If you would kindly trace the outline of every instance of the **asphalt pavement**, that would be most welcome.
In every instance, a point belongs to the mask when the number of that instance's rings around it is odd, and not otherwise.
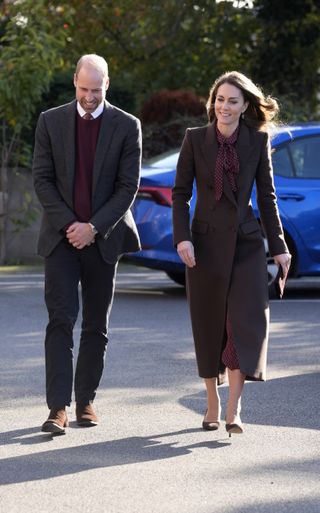
[[[0,484],[0,511],[8,513],[50,512],[145,513],[320,513],[319,363],[320,359],[320,280],[311,279],[290,281],[284,300],[271,302],[271,329],[267,383],[246,383],[242,406],[245,434],[227,437],[223,421],[217,432],[203,432],[201,424],[206,405],[203,384],[197,375],[190,324],[184,289],[170,281],[164,273],[120,264],[111,322],[105,372],[95,403],[100,420],[99,426],[85,429],[76,427],[74,405],[68,409],[71,422],[66,435],[53,437],[39,431],[48,413],[44,397],[44,367],[43,338],[47,316],[43,301],[43,274],[41,269],[0,273],[0,379],[1,391]],[[226,402],[228,389],[224,386],[220,388],[223,408]],[[75,331],[75,353],[79,336],[79,322]]]

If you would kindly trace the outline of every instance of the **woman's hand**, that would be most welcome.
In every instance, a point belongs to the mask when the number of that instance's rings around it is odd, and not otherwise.
[[[177,244],[177,251],[181,259],[187,266],[191,268],[195,266],[196,264],[194,253],[194,247],[191,241],[183,241]]]
[[[291,262],[291,254],[287,253],[285,253],[283,254],[277,255],[273,257],[276,264],[282,266],[284,280],[288,279],[287,278]]]

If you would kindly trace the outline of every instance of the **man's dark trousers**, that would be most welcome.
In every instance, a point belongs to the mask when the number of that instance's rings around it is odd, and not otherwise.
[[[73,330],[79,310],[78,286],[81,282],[82,304],[82,321],[79,352],[76,368],[75,379],[75,401],[80,404],[88,404],[93,401],[103,372],[107,338],[108,321],[113,299],[116,272],[117,264],[108,264],[102,258],[96,243],[79,250],[73,247],[65,238],[45,260],[45,299],[49,317],[49,321],[46,331],[45,347],[46,367],[46,386],[47,402],[49,409],[71,404],[73,377]]]

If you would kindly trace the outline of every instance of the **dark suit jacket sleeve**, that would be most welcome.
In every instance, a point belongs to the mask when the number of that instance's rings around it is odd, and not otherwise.
[[[126,137],[123,144],[113,194],[103,206],[95,213],[90,221],[96,228],[100,234],[107,238],[118,223],[130,208],[135,198],[139,185],[141,162],[142,141],[141,132],[141,126],[139,120],[135,118],[127,121],[128,125],[128,129]]]
[[[35,190],[41,204],[49,218],[50,222],[54,228],[58,231],[62,230],[65,226],[76,219],[74,213],[67,205],[63,199],[56,186],[56,177],[52,151],[44,114],[42,113],[39,118],[35,134],[35,144],[33,164],[33,177]]]
[[[278,210],[273,177],[273,173],[271,157],[271,148],[268,134],[266,133],[264,136],[260,159],[256,176],[257,196],[257,201],[260,213],[263,228],[266,234],[269,246],[270,255],[272,256],[289,252],[285,242],[283,230]]]
[[[192,196],[194,177],[194,158],[191,137],[191,131],[187,129],[182,145],[178,161],[175,183],[172,196],[173,202],[173,238],[175,247],[179,242],[186,241],[192,241],[190,227],[190,201]]]

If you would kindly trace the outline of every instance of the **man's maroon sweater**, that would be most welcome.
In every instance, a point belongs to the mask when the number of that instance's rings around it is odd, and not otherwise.
[[[74,192],[74,211],[79,222],[89,222],[92,215],[92,205],[91,201],[92,195],[92,182],[95,153],[101,122],[101,115],[94,119],[90,120],[84,120],[77,112],[76,123],[76,154]]]

